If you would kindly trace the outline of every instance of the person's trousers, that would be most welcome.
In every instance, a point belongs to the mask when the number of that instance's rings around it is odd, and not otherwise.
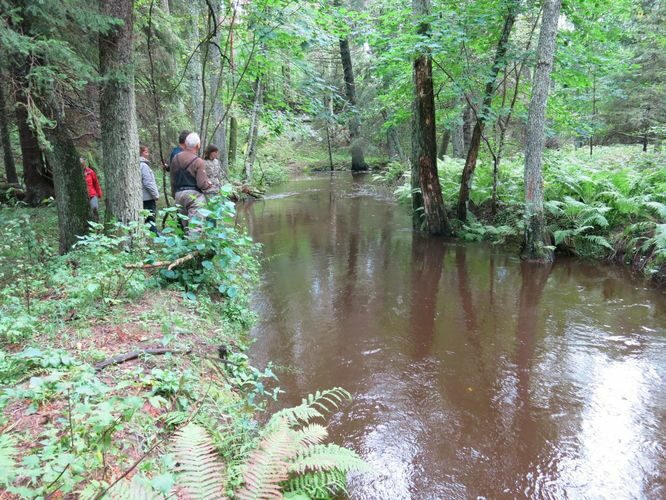
[[[150,230],[157,235],[159,234],[156,224],[156,200],[143,200],[143,209],[147,210],[150,212],[149,216],[145,218],[145,223],[150,224]]]
[[[175,193],[175,203],[180,206],[180,213],[187,216],[188,220],[182,220],[183,227],[187,233],[188,231],[188,222],[194,217],[199,215],[198,210],[204,206],[206,201],[204,196],[201,192],[194,190],[183,190]]]
[[[92,213],[92,219],[95,223],[99,221],[99,198],[96,196],[91,196],[93,197],[89,197],[89,201]]]

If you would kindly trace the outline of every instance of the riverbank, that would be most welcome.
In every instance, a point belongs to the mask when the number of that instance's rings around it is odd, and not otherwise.
[[[262,491],[304,492],[323,499],[346,488],[346,471],[362,469],[364,464],[351,452],[324,441],[327,432],[321,425],[302,427],[350,396],[339,388],[309,396],[301,405],[260,419],[268,424],[259,425],[257,418],[281,391],[270,365],[258,370],[247,361],[248,329],[255,319],[249,308],[249,294],[257,281],[258,249],[235,223],[235,206],[221,198],[210,204],[198,238],[185,238],[173,222],[155,239],[144,229],[116,227],[108,236],[99,225],[70,254],[57,256],[57,227],[54,207],[30,208],[13,207],[0,209],[5,238],[0,251],[0,458],[0,491],[9,498],[58,495],[94,498],[109,492],[121,499],[133,494],[247,498]]]
[[[544,160],[544,193],[547,225],[557,254],[614,262],[630,266],[636,273],[648,279],[653,286],[666,286],[666,152],[643,152],[639,146],[596,147],[592,157],[586,149],[547,150]],[[474,178],[468,220],[464,223],[455,219],[454,210],[458,200],[459,178],[465,160],[446,157],[439,162],[439,175],[444,199],[457,237],[470,241],[486,241],[518,249],[522,241],[523,229],[523,156],[517,155],[503,159],[497,176],[495,199],[493,195],[493,172],[491,164],[481,162]],[[407,207],[412,202],[408,171],[399,164],[393,164],[374,177],[376,181],[392,188],[397,199]]]

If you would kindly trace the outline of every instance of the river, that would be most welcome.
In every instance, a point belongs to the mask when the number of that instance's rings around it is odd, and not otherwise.
[[[350,496],[360,499],[555,498],[664,498],[666,494],[666,293],[648,289],[622,268],[562,257],[551,267],[524,264],[513,254],[484,244],[425,237],[411,231],[408,213],[371,185],[369,177],[342,173],[303,176],[273,189],[264,200],[239,207],[251,235],[263,245],[262,281],[253,301],[260,320],[251,333],[256,340],[250,356],[257,367],[272,361],[278,366],[283,405],[299,404],[301,397],[318,389],[342,386],[355,398],[329,418],[331,440],[354,449],[374,467],[374,473],[351,477]]]

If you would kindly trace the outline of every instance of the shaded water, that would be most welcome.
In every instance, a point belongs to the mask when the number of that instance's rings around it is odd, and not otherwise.
[[[283,405],[297,404],[302,396],[318,389],[343,386],[355,397],[331,418],[331,439],[355,449],[376,468],[376,473],[352,478],[352,498],[663,498],[666,494],[666,457],[664,448],[666,425],[666,294],[645,289],[618,268],[560,258],[551,269],[523,264],[515,257],[481,245],[426,238],[412,232],[407,214],[387,197],[373,193],[365,179],[343,174],[299,179],[282,186],[266,199],[240,208],[254,238],[265,246],[264,278],[254,302],[261,321],[254,329],[253,360],[259,367],[269,361],[296,369],[280,373]]]

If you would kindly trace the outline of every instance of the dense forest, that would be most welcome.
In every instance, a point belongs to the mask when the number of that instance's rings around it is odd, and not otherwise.
[[[4,236],[0,251],[0,488],[11,497],[151,498],[176,495],[185,498],[329,498],[347,491],[347,473],[365,473],[369,468],[355,452],[327,441],[321,418],[351,397],[339,388],[312,393],[299,406],[269,412],[280,391],[272,367],[257,369],[249,361],[247,331],[254,319],[249,297],[260,275],[261,251],[238,221],[235,203],[262,197],[269,188],[305,171],[370,177],[373,186],[396,197],[395,210],[410,212],[413,230],[427,237],[490,242],[531,262],[547,265],[561,255],[610,261],[629,268],[653,287],[666,281],[666,75],[666,3],[660,0],[474,0],[452,1],[126,0],[0,0],[0,140],[4,164],[0,186],[0,220]]]

